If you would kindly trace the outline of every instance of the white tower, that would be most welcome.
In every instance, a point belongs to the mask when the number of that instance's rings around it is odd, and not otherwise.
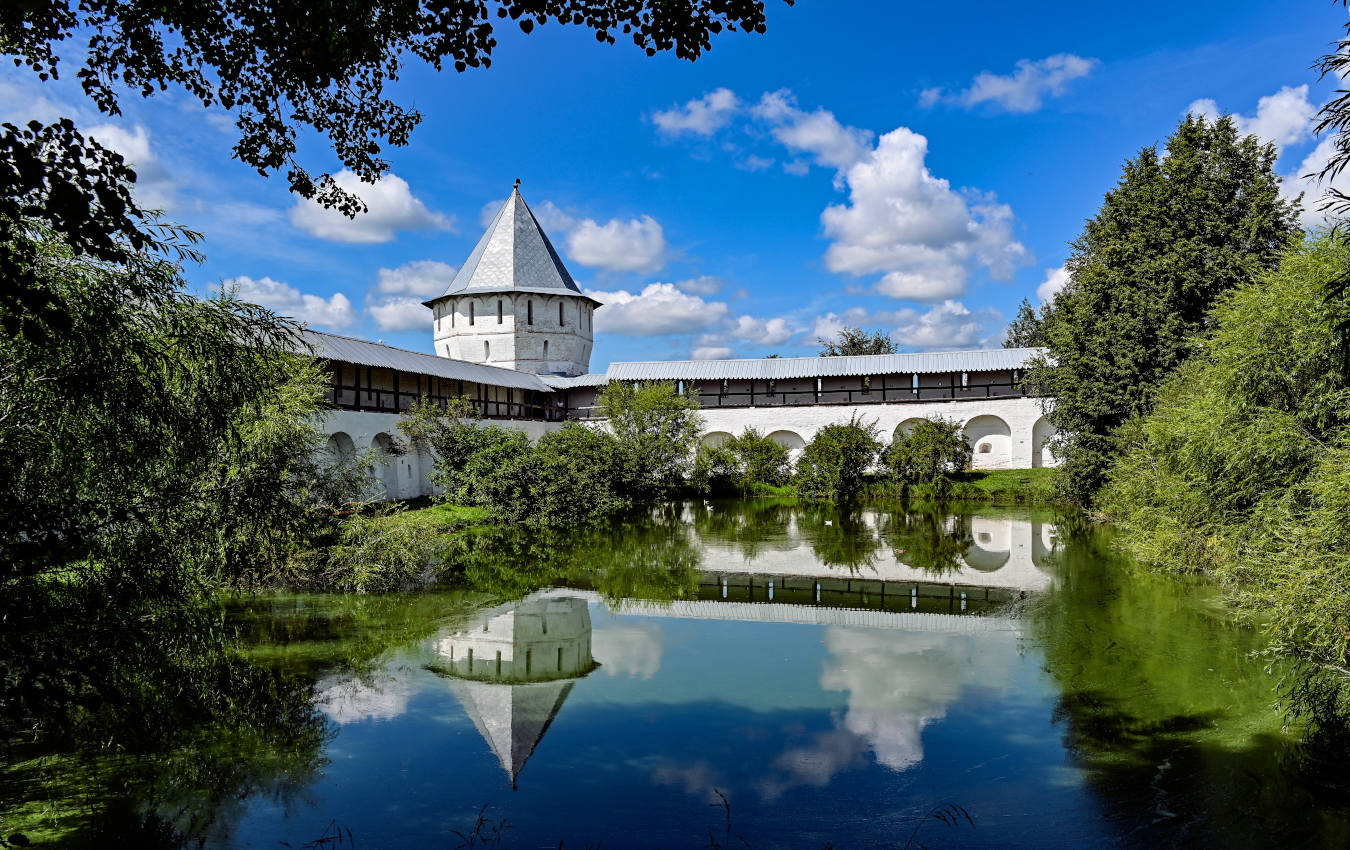
[[[443,295],[424,303],[433,310],[435,352],[441,356],[541,374],[577,375],[587,373],[593,341],[593,311],[601,303],[582,293],[518,191],[519,181]]]

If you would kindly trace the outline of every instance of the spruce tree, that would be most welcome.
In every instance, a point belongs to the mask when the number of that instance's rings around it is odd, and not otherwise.
[[[1023,298],[1019,306],[1016,316],[1009,324],[1004,344],[1005,348],[1037,347],[1042,345],[1042,320],[1038,315],[1028,299]]]
[[[1057,453],[1063,462],[1059,485],[1065,497],[1089,505],[1117,453],[1115,431],[1131,417],[1149,411],[1158,384],[1191,355],[1215,298],[1271,269],[1298,234],[1299,202],[1281,199],[1275,145],[1239,133],[1231,116],[1214,120],[1188,115],[1166,142],[1163,154],[1151,145],[1125,163],[1123,175],[1075,242],[1067,267],[1072,277],[1043,318],[1042,339],[1050,357],[1030,371],[1028,385],[1055,398],[1049,418],[1062,435]]]

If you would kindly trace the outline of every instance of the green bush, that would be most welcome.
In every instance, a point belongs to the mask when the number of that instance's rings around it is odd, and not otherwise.
[[[627,505],[629,499],[620,491],[621,451],[615,437],[569,421],[558,431],[543,436],[521,465],[522,478],[528,483],[522,490],[523,498],[498,506],[507,518],[527,520],[543,524],[561,525],[591,522]]]
[[[739,470],[739,462],[737,456],[724,443],[718,445],[700,444],[696,452],[689,478],[690,487],[697,493],[718,495],[733,493],[737,490],[736,480]]]
[[[736,485],[743,492],[749,492],[761,485],[773,487],[785,485],[789,482],[792,473],[788,448],[753,428],[747,428],[739,435],[727,440],[726,447],[736,459]]]
[[[1210,569],[1230,586],[1235,599],[1258,617],[1271,635],[1273,649],[1305,661],[1307,673],[1293,687],[1301,695],[1318,694],[1318,721],[1350,718],[1350,532],[1350,392],[1337,344],[1336,327],[1350,319],[1350,307],[1326,296],[1326,284],[1350,273],[1350,246],[1335,236],[1321,235],[1286,255],[1277,270],[1227,296],[1211,314],[1213,333],[1197,342],[1198,354],[1160,388],[1152,415],[1130,422],[1117,436],[1125,448],[1103,493],[1102,509],[1130,532],[1120,537],[1135,555],[1153,565],[1176,570]]]
[[[865,473],[875,463],[880,446],[875,423],[864,424],[855,417],[850,422],[830,425],[820,429],[804,450],[797,464],[796,483],[800,495],[805,498],[848,501],[857,497],[862,489]]]
[[[597,401],[598,412],[608,419],[608,426],[618,441],[622,456],[625,493],[635,501],[653,501],[671,496],[683,487],[692,470],[703,424],[696,397],[680,393],[673,381],[635,384],[624,382],[612,382],[601,393]]]
[[[897,481],[907,484],[938,484],[949,480],[951,474],[965,469],[971,462],[971,449],[958,422],[939,418],[920,420],[910,433],[896,437],[882,454],[882,463]]]

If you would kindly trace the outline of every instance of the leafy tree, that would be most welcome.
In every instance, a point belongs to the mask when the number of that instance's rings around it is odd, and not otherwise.
[[[621,445],[610,435],[571,420],[559,430],[543,435],[530,455],[523,474],[529,482],[527,501],[513,513],[543,524],[578,524],[591,522],[627,505],[627,499],[621,491]]]
[[[820,429],[803,451],[797,463],[796,484],[800,495],[805,498],[848,502],[861,492],[864,475],[875,461],[879,447],[876,423],[863,423],[855,417],[847,423],[833,424]]]
[[[725,444],[713,445],[702,443],[697,448],[689,476],[689,483],[693,490],[700,493],[719,495],[735,492],[737,488],[736,480],[739,473],[739,460],[734,452]]]
[[[966,440],[959,422],[940,418],[919,420],[909,434],[898,435],[882,453],[882,462],[894,477],[903,484],[936,483],[947,480],[950,474],[965,469],[971,462],[971,447]]]
[[[753,428],[747,428],[740,434],[728,440],[725,446],[737,459],[738,485],[743,492],[752,491],[756,485],[780,486],[787,483],[791,475],[788,448]]]
[[[817,342],[821,345],[820,357],[861,355],[892,354],[898,351],[896,344],[886,332],[879,330],[869,332],[861,329],[847,326],[842,328],[835,339],[818,338]]]
[[[509,19],[525,33],[551,22],[588,29],[600,42],[613,44],[620,33],[649,56],[668,51],[693,62],[721,31],[766,32],[763,0],[692,0],[676,4],[647,0],[618,4],[596,0],[501,0],[449,3],[350,3],[322,6],[300,0],[158,4],[113,0],[91,4],[17,2],[0,5],[0,52],[44,81],[58,77],[66,60],[80,63],[76,74],[85,93],[101,113],[118,116],[126,90],[147,97],[170,88],[182,90],[206,107],[220,106],[232,113],[240,136],[232,151],[241,162],[265,176],[284,170],[291,191],[351,216],[366,209],[358,197],[340,187],[331,174],[314,175],[297,157],[300,132],[312,130],[327,138],[339,161],[363,181],[372,183],[388,170],[383,148],[406,145],[422,114],[390,100],[385,86],[398,80],[412,56],[438,70],[448,63],[458,71],[489,67],[495,47],[494,20]],[[136,179],[120,158],[83,139],[68,118],[54,124],[0,125],[0,232],[11,232],[25,216],[41,220],[75,250],[105,260],[121,260],[123,247],[141,251],[157,238],[141,221],[126,186]],[[0,239],[0,276],[9,286],[0,292],[8,332],[59,320],[61,311],[22,271],[32,263]]]
[[[1016,315],[1008,327],[1004,347],[1009,348],[1040,347],[1043,343],[1043,319],[1037,313],[1028,299],[1024,298],[1020,304]]]
[[[651,501],[672,494],[683,485],[691,470],[703,423],[696,397],[691,394],[681,394],[672,381],[635,384],[613,381],[598,395],[597,409],[618,441],[624,465],[625,490],[636,501]]]
[[[1064,497],[1090,504],[1118,450],[1115,431],[1132,416],[1150,411],[1158,385],[1195,350],[1197,334],[1205,330],[1207,311],[1219,296],[1271,269],[1297,232],[1298,203],[1280,199],[1275,146],[1240,134],[1230,116],[1211,122],[1189,115],[1168,139],[1163,153],[1149,146],[1127,162],[1120,181],[1074,243],[1068,266],[1072,276],[1044,318],[1042,333],[1049,357],[1028,372],[1027,386],[1056,400],[1047,415],[1062,436],[1055,454],[1063,461],[1057,481]]]
[[[1196,356],[1162,386],[1154,412],[1126,429],[1125,448],[1101,500],[1103,509],[1130,532],[1121,538],[1137,557],[1150,564],[1176,570],[1208,569],[1226,582],[1235,598],[1264,624],[1275,650],[1305,662],[1304,674],[1292,683],[1296,707],[1326,727],[1350,721],[1350,645],[1345,638],[1350,632],[1350,532],[1350,386],[1334,359],[1337,326],[1350,317],[1350,307],[1324,298],[1324,284],[1350,271],[1350,248],[1338,235],[1322,234],[1290,252],[1276,270],[1224,297],[1213,311],[1213,329]]]

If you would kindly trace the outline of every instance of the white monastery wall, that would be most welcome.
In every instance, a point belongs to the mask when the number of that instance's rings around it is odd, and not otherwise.
[[[830,424],[847,423],[855,414],[861,421],[878,424],[881,439],[888,444],[901,426],[912,427],[912,420],[940,417],[960,422],[974,451],[972,464],[975,469],[1029,468],[1056,465],[1046,445],[1053,432],[1043,420],[1042,399],[1017,397],[1006,398],[844,405],[821,405],[705,408],[701,411],[705,421],[705,440],[717,442],[752,427],[786,445],[791,450],[793,461],[820,429]]]

